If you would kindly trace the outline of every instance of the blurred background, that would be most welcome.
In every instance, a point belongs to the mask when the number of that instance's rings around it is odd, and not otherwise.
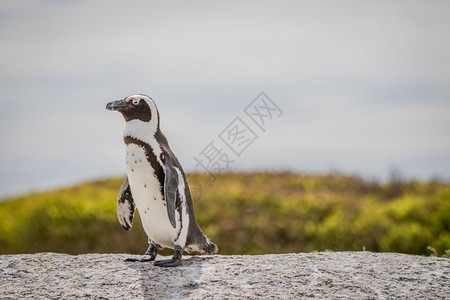
[[[146,250],[146,240],[138,221],[131,233],[122,232],[114,217],[115,198],[125,172],[122,133],[124,122],[120,114],[105,111],[105,103],[136,93],[149,94],[157,103],[161,117],[161,128],[190,177],[190,183],[197,191],[196,209],[199,221],[207,234],[218,243],[222,253],[260,253],[326,250],[370,250],[443,255],[450,246],[450,117],[450,25],[448,1],[280,1],[52,1],[6,1],[0,3],[0,137],[0,249],[1,253],[55,251],[71,253],[124,251],[140,253]],[[226,173],[213,180],[203,172],[194,158],[212,141],[220,142],[219,135],[238,115],[251,124],[243,110],[262,90],[283,111],[282,115],[273,119],[264,131],[254,126],[258,138],[233,160]]]

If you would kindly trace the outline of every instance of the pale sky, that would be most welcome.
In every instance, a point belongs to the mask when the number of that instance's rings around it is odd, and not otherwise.
[[[361,175],[367,178],[385,179],[393,168],[400,170],[404,177],[429,179],[435,176],[450,180],[450,33],[450,1],[6,1],[0,2],[0,134],[2,141],[0,160],[0,196],[56,187],[92,179],[125,175],[123,133],[124,122],[120,114],[105,110],[106,102],[137,93],[147,94],[155,100],[161,116],[161,128],[186,171],[200,170],[194,158],[239,115],[245,121],[244,109],[262,90],[281,108],[283,114],[269,123],[266,131],[255,132],[259,136],[230,166],[230,170],[289,170],[311,173],[334,171]]]

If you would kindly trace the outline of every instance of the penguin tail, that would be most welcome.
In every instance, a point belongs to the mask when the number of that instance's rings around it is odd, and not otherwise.
[[[203,249],[201,249],[205,252],[202,254],[210,254],[208,255],[216,254],[218,252],[218,248],[216,244],[212,242],[206,237],[206,242],[203,246]]]
[[[218,252],[218,248],[216,244],[212,242],[205,236],[203,237],[205,238],[195,244],[192,245],[187,247],[187,251],[191,253],[198,253],[202,255],[212,255],[217,253]]]
[[[210,255],[216,254],[218,251],[218,247],[216,244],[209,240],[209,238],[205,235],[203,233],[199,227],[197,225],[197,234],[195,234],[195,238],[190,239],[187,244],[186,247],[187,252],[192,253],[196,253]]]

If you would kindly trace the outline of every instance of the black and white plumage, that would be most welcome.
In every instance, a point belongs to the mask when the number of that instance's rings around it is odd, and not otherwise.
[[[173,259],[166,261],[157,261],[154,265],[169,267],[181,265],[182,250],[204,254],[213,254],[217,252],[217,246],[206,237],[196,222],[191,195],[182,166],[171,150],[167,141],[160,129],[159,112],[153,100],[145,95],[133,95],[120,100],[107,103],[106,109],[121,112],[126,121],[124,136],[127,151],[126,160],[127,176],[120,190],[117,205],[117,213],[120,224],[127,230],[131,229],[135,209],[138,209],[142,222],[143,227],[148,237],[149,247],[143,259],[128,259],[132,261],[151,261],[156,259],[158,249],[166,247],[175,249]]]

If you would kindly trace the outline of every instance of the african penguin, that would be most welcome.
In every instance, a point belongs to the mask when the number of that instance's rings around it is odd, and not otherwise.
[[[182,166],[171,150],[166,138],[160,130],[160,119],[158,110],[153,100],[145,95],[138,94],[127,97],[121,100],[111,102],[106,105],[106,109],[121,112],[125,120],[124,141],[126,145],[126,161],[127,177],[120,188],[117,205],[117,214],[119,222],[126,231],[131,229],[135,208],[139,211],[143,227],[148,237],[149,246],[143,258],[137,259],[128,259],[128,261],[155,261],[159,249],[166,247],[174,249],[173,259],[155,262],[154,266],[169,267],[180,266],[183,250],[203,254],[216,254],[218,247],[208,239],[196,222],[191,195]]]

